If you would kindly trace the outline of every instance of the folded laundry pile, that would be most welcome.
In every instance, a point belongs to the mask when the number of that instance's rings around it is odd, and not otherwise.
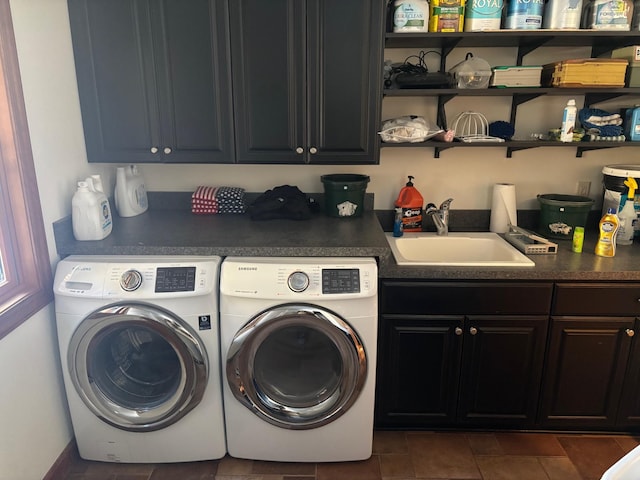
[[[584,108],[579,111],[578,118],[585,130],[585,135],[582,140],[595,141],[624,141],[623,129],[622,125],[623,121],[620,114],[612,114],[603,110],[598,109]]]
[[[199,186],[192,195],[192,213],[197,214],[220,214],[224,213],[243,214],[245,210],[244,198],[245,190],[239,187],[229,187],[225,186],[219,187]]]

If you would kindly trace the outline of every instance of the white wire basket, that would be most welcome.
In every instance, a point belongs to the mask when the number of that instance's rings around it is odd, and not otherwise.
[[[464,111],[457,116],[452,127],[456,137],[463,142],[469,143],[474,142],[504,142],[504,139],[488,135],[488,122],[485,116],[481,113],[470,111]]]

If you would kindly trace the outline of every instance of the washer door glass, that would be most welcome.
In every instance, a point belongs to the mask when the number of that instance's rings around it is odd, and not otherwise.
[[[293,429],[309,429],[325,425],[345,413],[357,398],[366,379],[367,365],[365,350],[358,336],[348,323],[330,311],[312,305],[290,304],[270,309],[256,316],[237,333],[228,352],[226,366],[228,383],[236,398],[261,418],[276,426]]]
[[[80,325],[71,338],[68,356],[69,371],[75,387],[80,396],[93,413],[106,422],[121,429],[132,431],[145,431],[158,430],[174,423],[198,404],[204,393],[208,375],[208,363],[204,347],[192,329],[172,313],[154,306],[139,304],[119,304],[106,307],[89,315]]]

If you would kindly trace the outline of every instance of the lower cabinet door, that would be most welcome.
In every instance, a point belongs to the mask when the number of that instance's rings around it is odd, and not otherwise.
[[[459,424],[466,424],[520,428],[530,427],[535,424],[545,348],[548,320],[548,316],[470,316],[465,323],[463,357],[461,373],[457,420]]]
[[[548,352],[545,368],[540,422],[543,427],[607,429],[615,425],[623,382],[625,377],[631,342],[631,337],[628,332],[634,325],[634,319],[626,317],[563,317],[552,317],[552,327]]]
[[[454,423],[457,400],[459,371],[462,348],[462,336],[463,316],[423,316],[383,315],[380,320],[380,342],[378,364],[378,386],[376,410],[376,425],[382,428],[421,428],[437,425],[449,425]]]
[[[631,351],[625,376],[619,410],[616,424],[620,429],[640,428],[640,339],[637,334],[640,333],[640,320],[636,319],[633,330],[625,330],[625,334],[629,337],[632,337],[631,344]]]

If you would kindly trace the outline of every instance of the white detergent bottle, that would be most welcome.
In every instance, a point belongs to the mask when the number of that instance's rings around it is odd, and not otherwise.
[[[560,142],[572,142],[575,125],[576,118],[577,114],[576,100],[572,99],[567,102],[565,109],[564,107],[562,122],[560,138]]]
[[[146,189],[142,175],[138,171],[137,166],[132,165],[125,167],[118,167],[116,174],[115,201],[117,212],[122,217],[132,217],[143,213],[148,209],[148,205]]]
[[[635,230],[635,226],[637,221],[637,216],[634,203],[635,190],[637,189],[637,184],[634,178],[629,177],[624,183],[629,189],[623,206],[619,209],[618,216],[620,220],[620,225],[616,241],[617,245],[631,245],[633,242]]]
[[[72,224],[74,237],[79,241],[94,240],[101,240],[108,236],[112,230],[112,222],[109,204],[104,194],[92,191],[87,182],[82,181],[77,184],[77,190],[72,199]]]
[[[90,176],[93,186],[93,190],[97,192],[101,192],[104,193],[104,189],[101,177],[99,174],[94,174]]]

